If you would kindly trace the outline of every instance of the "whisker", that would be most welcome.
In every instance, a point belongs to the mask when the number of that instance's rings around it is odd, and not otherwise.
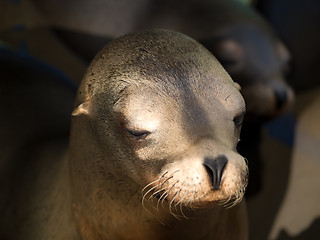
[[[158,184],[157,184],[151,188],[145,193],[143,194],[142,201],[142,205],[145,210],[147,210],[147,209],[145,205],[145,199],[149,193],[155,189],[161,184],[160,182],[163,177],[169,172],[167,170],[166,172],[162,174],[159,178],[153,181],[148,184],[142,189],[142,193],[149,187],[158,182]]]
[[[163,177],[161,175],[161,177],[151,182],[144,187],[141,192],[143,193],[148,187],[158,181],[161,181],[159,180]]]
[[[161,177],[153,181],[148,184],[142,189],[142,193],[151,185],[157,182],[160,182],[163,177],[169,172],[167,171],[161,175]],[[142,194],[145,195],[151,191],[149,190],[146,194]],[[161,185],[160,184],[160,183],[156,185],[157,186]],[[155,187],[151,188],[154,189],[154,188]]]
[[[165,191],[165,197],[163,198],[162,199],[161,203],[162,207],[164,207],[163,204],[164,204],[164,200],[166,199],[170,192],[173,188],[179,181],[178,179],[173,185],[172,183],[172,185],[169,189]],[[159,199],[160,200],[162,198]],[[159,203],[159,200],[158,202]]]
[[[181,213],[182,216],[186,219],[188,219],[184,213],[182,209],[182,205],[183,205],[182,203],[185,199],[189,192],[189,190],[187,190],[184,195],[175,205],[177,207],[179,204],[179,209]]]
[[[171,176],[168,176],[164,182],[162,184],[161,189],[165,183],[172,178],[173,178],[173,175],[180,170],[177,170],[173,172],[169,175]]]
[[[184,195],[175,205],[176,206],[178,206],[181,202],[182,204],[182,202],[188,193],[190,191],[187,190]],[[181,185],[184,186],[184,183]]]
[[[177,191],[176,192],[173,197],[169,204],[169,209],[172,209],[172,205],[175,200],[181,191],[181,189],[180,189]]]
[[[197,187],[195,183],[194,185],[194,189],[193,194],[189,200],[187,204],[188,204],[191,210],[193,210],[195,209],[191,206],[193,205],[189,203],[194,202],[195,202],[197,192],[196,188],[197,190]]]
[[[182,215],[185,219],[189,219],[185,214],[183,211],[183,207],[182,209],[183,206],[184,205],[180,204],[180,211]]]
[[[150,192],[157,188],[160,184],[160,183],[156,185],[149,189],[143,196],[142,200],[142,204],[143,204],[146,197]]]
[[[180,192],[181,191],[181,187],[179,190],[175,192],[172,198],[172,199],[169,204],[169,210],[171,214],[175,216],[175,215],[172,210],[172,204]],[[179,182],[178,180],[174,185]]]
[[[164,200],[168,195],[168,190],[166,190],[160,197],[158,200],[157,205],[157,210],[161,201],[161,205],[164,209],[164,204],[163,206],[164,202]]]
[[[160,189],[156,191],[153,195],[154,196],[155,196],[160,192],[164,190],[163,186],[166,182],[172,178],[173,178],[173,174],[179,171],[180,170],[175,170],[177,171],[172,172],[169,177],[165,178],[167,179],[161,183],[161,185]],[[165,171],[167,172],[163,175],[161,176],[163,176],[169,171]],[[158,204],[157,202],[157,206],[158,208]],[[161,198],[163,195],[160,197]],[[149,198],[150,199],[152,196]],[[158,184],[157,186],[159,186]],[[159,180],[160,182],[160,179]]]

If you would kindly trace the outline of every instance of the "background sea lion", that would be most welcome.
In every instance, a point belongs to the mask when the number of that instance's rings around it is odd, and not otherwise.
[[[319,26],[320,22],[320,2],[315,0],[300,1],[296,0],[292,1],[284,0],[277,1],[271,0],[260,0],[256,2],[256,6],[261,13],[270,23],[288,47],[292,55],[292,74],[290,74],[289,82],[293,87],[295,91],[300,93],[307,90],[312,90],[320,84],[318,73],[320,63],[319,59],[320,51],[320,47],[319,43],[320,39],[320,30]]]
[[[78,54],[90,61],[97,52],[106,42],[127,32],[151,28],[162,28],[175,30],[187,34],[203,44],[213,53],[226,69],[233,79],[241,85],[243,95],[247,103],[247,117],[263,120],[275,117],[289,109],[292,103],[293,99],[292,89],[285,83],[285,77],[288,67],[290,56],[286,48],[266,21],[253,9],[237,1],[231,0],[187,0],[183,1],[175,0],[140,0],[133,3],[127,0],[115,1],[71,1],[67,3],[63,1],[41,0],[43,1],[33,0],[61,39]],[[130,4],[131,8],[126,8]]]
[[[285,83],[285,75],[287,71],[290,58],[289,52],[270,26],[259,14],[249,7],[236,1],[230,0],[199,1],[191,0],[183,1],[183,5],[180,1],[171,1],[153,0],[150,8],[140,20],[136,28],[156,27],[171,29],[182,32],[192,37],[207,47],[217,58],[234,80],[240,84],[242,88],[241,91],[246,101],[247,107],[247,116],[252,120],[263,120],[275,117],[287,110],[291,106],[293,99],[293,93],[290,87]]]
[[[65,191],[66,179],[58,177],[61,171],[68,171],[64,166],[71,121],[70,117],[73,107],[76,89],[72,81],[41,61],[25,53],[21,54],[9,48],[0,50],[0,104],[1,108],[0,123],[0,187],[1,191],[0,204],[0,239],[6,240],[33,239],[61,239],[61,229],[68,225],[64,221],[69,205],[65,204],[59,205],[68,193]],[[63,239],[72,239],[67,237]]]
[[[2,239],[191,239],[199,238],[216,239],[247,239],[247,230],[245,204],[242,200],[247,180],[247,169],[245,159],[236,152],[236,148],[245,109],[244,101],[235,84],[214,57],[200,44],[184,35],[169,31],[158,30],[129,34],[108,44],[93,61],[79,90],[73,115],[68,158],[66,138],[53,138],[38,144],[38,148],[28,154],[28,168],[20,162],[13,168],[23,173],[18,190],[6,196],[3,208],[1,235]],[[11,201],[10,197],[18,197],[21,201]],[[228,210],[224,206],[234,206]]]

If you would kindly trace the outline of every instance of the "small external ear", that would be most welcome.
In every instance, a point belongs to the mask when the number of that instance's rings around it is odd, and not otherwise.
[[[286,63],[290,61],[291,57],[291,55],[287,47],[280,41],[279,40],[276,44],[276,49],[279,56],[282,62]]]
[[[240,91],[241,89],[240,83],[239,85],[237,82],[234,82],[235,87]]]
[[[286,75],[291,72],[292,68],[291,63],[291,55],[289,51],[285,45],[280,41],[279,40],[276,44],[276,50],[280,60],[281,68],[281,69],[285,76]]]
[[[72,117],[80,116],[81,115],[89,115],[89,102],[85,101],[87,102],[82,103],[77,107],[76,107],[72,113]]]

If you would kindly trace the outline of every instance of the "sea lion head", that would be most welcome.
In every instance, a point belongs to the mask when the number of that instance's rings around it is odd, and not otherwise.
[[[231,76],[235,80],[241,85],[241,92],[246,101],[247,107],[247,117],[252,120],[268,120],[277,117],[290,109],[294,99],[294,94],[292,89],[286,82],[286,78],[290,68],[290,61],[291,57],[289,51],[281,41],[271,30],[248,23],[235,24],[217,32],[213,40],[208,40],[203,42],[207,48],[211,50]]]
[[[246,161],[236,150],[245,109],[245,103],[236,85],[212,54],[199,43],[185,35],[173,31],[161,30],[149,30],[129,34],[119,38],[108,44],[94,59],[80,87],[73,116],[73,126],[86,121],[86,127],[81,126],[81,131],[90,133],[91,142],[96,144],[86,145],[89,136],[82,136],[82,140],[72,140],[79,146],[76,150],[88,158],[83,161],[94,162],[95,157],[100,159],[89,166],[83,162],[73,164],[83,172],[88,171],[92,168],[97,168],[95,177],[103,179],[110,175],[129,186],[138,186],[137,191],[130,194],[138,194],[143,203],[147,202],[167,204],[172,208],[177,206],[205,208],[220,203],[234,203],[240,201],[244,193],[247,182],[247,168]],[[100,184],[100,191],[107,185]]]
[[[208,48],[232,77],[241,87],[241,92],[246,102],[247,108],[246,119],[258,122],[263,122],[279,116],[289,110],[292,106],[294,98],[293,90],[286,82],[290,68],[290,62],[291,58],[288,50],[265,19],[254,10],[240,1],[228,0],[205,1],[185,0],[183,5],[179,2],[167,0],[154,1],[155,6],[147,12],[145,17],[140,22],[142,27],[157,27],[173,29],[184,33],[192,37]]]

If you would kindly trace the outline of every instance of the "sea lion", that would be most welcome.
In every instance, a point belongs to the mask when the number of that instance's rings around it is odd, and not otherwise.
[[[77,54],[91,61],[97,50],[97,46],[103,45],[108,41],[127,32],[151,28],[161,28],[170,29],[181,32],[190,36],[206,46],[221,63],[234,80],[242,86],[241,91],[247,103],[247,111],[246,118],[258,122],[269,120],[278,116],[287,111],[292,105],[294,97],[292,89],[285,81],[291,57],[289,51],[266,21],[258,12],[246,5],[234,0],[138,0],[133,3],[129,0],[107,1],[103,2],[95,0],[89,2],[84,0],[71,1],[33,0],[55,29],[61,39]],[[132,7],[128,8],[129,3]]]
[[[247,183],[247,168],[245,159],[235,151],[245,110],[245,103],[236,85],[210,52],[194,40],[182,34],[163,30],[154,30],[134,33],[117,39],[106,46],[93,61],[80,87],[73,116],[70,143],[70,172],[74,218],[81,238],[86,239],[246,239],[247,234],[244,201],[230,209],[224,209],[224,204],[232,206],[241,201]]]
[[[191,36],[209,49],[231,76],[234,81],[238,82],[241,86],[241,92],[247,104],[247,111],[246,118],[251,121],[259,122],[269,120],[287,111],[292,105],[294,96],[291,87],[286,83],[285,78],[289,68],[290,54],[286,47],[267,22],[258,12],[246,5],[234,0],[189,0],[183,1],[182,5],[180,1],[164,0],[153,0],[149,11],[146,11],[144,16],[140,18],[136,28],[163,28],[175,30]]]
[[[292,55],[292,74],[290,74],[289,82],[297,93],[298,93],[313,89],[319,86],[318,70],[320,66],[319,56],[320,54],[320,47],[319,43],[320,39],[320,31],[319,27],[320,21],[320,2],[312,0],[302,1],[294,0],[296,1],[282,0],[278,1],[270,0],[260,0],[256,2],[256,7],[261,13],[271,24],[288,47]]]
[[[22,54],[8,47],[0,49],[0,106],[1,110],[0,121],[0,187],[1,191],[0,198],[0,240],[45,239],[62,239],[55,236],[64,227],[59,224],[66,215],[61,214],[68,211],[68,205],[60,200],[66,198],[67,191],[63,191],[65,183],[64,177],[57,181],[60,170],[67,171],[62,166],[65,161],[71,122],[70,116],[72,112],[77,89],[72,80],[42,61],[23,52]],[[60,202],[65,210],[59,210],[56,215],[52,213],[51,209],[58,210]]]
[[[245,108],[245,103],[237,87],[213,55],[199,43],[183,34],[164,30],[149,30],[126,35],[111,42],[99,53],[90,66],[79,88],[72,117],[69,149],[62,139],[42,142],[31,154],[24,155],[30,159],[26,167],[19,169],[23,176],[19,182],[21,191],[15,189],[17,201],[11,201],[7,198],[3,217],[11,223],[2,223],[12,231],[3,227],[1,234],[2,239],[91,239],[247,239],[247,217],[243,195],[246,187],[248,174],[246,161],[236,150]]]

